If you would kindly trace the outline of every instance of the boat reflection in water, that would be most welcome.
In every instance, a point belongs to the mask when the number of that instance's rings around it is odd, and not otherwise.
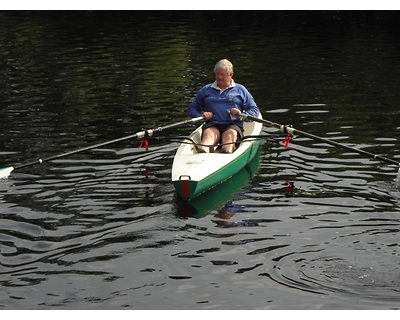
[[[232,203],[232,199],[240,199],[244,196],[242,195],[250,185],[252,177],[259,167],[260,159],[260,149],[251,161],[241,170],[227,180],[191,200],[187,201],[181,199],[177,199],[178,208],[178,212],[181,217],[186,219],[190,217],[201,218],[209,214],[213,211],[218,211],[218,214],[229,214],[235,207]],[[229,211],[224,209],[224,208],[228,209],[229,206]]]

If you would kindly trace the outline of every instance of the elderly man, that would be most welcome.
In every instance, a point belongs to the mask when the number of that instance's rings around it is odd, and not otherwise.
[[[206,121],[203,126],[202,144],[209,145],[215,145],[222,141],[221,153],[232,153],[235,149],[235,142],[243,137],[243,125],[242,120],[238,114],[245,113],[257,117],[259,113],[259,109],[252,96],[244,86],[233,81],[233,66],[230,61],[223,59],[218,62],[214,67],[215,79],[213,83],[206,85],[198,91],[193,102],[189,105],[188,112],[189,117],[195,118],[203,115]],[[200,146],[198,152],[209,152],[209,148]]]

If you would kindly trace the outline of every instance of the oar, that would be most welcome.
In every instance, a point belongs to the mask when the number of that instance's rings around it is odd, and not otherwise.
[[[329,139],[320,137],[294,128],[290,126],[278,124],[264,119],[260,119],[256,117],[244,114],[240,114],[241,117],[249,120],[262,123],[268,125],[272,126],[281,130],[288,134],[295,134],[313,139],[322,142],[338,147],[367,156],[367,157],[385,162],[391,164],[393,164],[400,167],[400,163],[391,159],[386,158],[366,151],[355,148],[333,141]]]
[[[158,132],[169,129],[175,128],[185,124],[194,123],[205,119],[202,117],[198,117],[171,124],[153,129],[148,130],[144,130],[131,135],[109,141],[86,147],[72,151],[42,159],[40,159],[24,164],[16,166],[12,166],[3,168],[0,168],[0,179],[7,178],[13,170],[27,167],[32,166],[53,160],[61,158],[86,151],[101,147],[122,141],[131,139],[136,138],[141,138],[148,137],[152,136],[154,132]]]

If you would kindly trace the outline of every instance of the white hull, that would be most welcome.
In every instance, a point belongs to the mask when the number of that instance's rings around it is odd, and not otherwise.
[[[184,199],[191,199],[229,178],[244,167],[254,156],[258,149],[261,140],[255,138],[244,139],[244,140],[233,154],[218,153],[217,149],[214,153],[197,153],[195,145],[188,139],[181,144],[176,153],[172,168],[172,181],[179,196]],[[244,122],[244,136],[256,136],[260,134],[262,129],[262,124],[258,122]],[[189,137],[196,143],[200,143],[202,131],[201,125]]]

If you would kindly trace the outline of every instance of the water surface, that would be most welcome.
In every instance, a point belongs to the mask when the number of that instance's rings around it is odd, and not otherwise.
[[[139,148],[138,140],[124,142],[13,172],[9,179],[0,181],[0,306],[4,309],[397,309],[399,305],[399,244],[400,218],[398,168],[308,138],[294,137],[287,150],[283,146],[284,135],[271,128],[264,129],[271,136],[263,142],[259,156],[244,171],[189,205],[178,201],[170,180],[172,162],[178,143],[167,138],[189,134],[196,126],[185,126],[151,139],[149,152]],[[229,58],[235,65],[235,79],[251,91],[265,118],[399,161],[399,81],[397,12],[277,12],[182,12],[0,12],[0,68],[3,76],[0,81],[0,150],[1,166],[15,165],[125,136],[141,130],[185,120],[187,106],[199,88],[213,79],[212,68],[219,58]]]

